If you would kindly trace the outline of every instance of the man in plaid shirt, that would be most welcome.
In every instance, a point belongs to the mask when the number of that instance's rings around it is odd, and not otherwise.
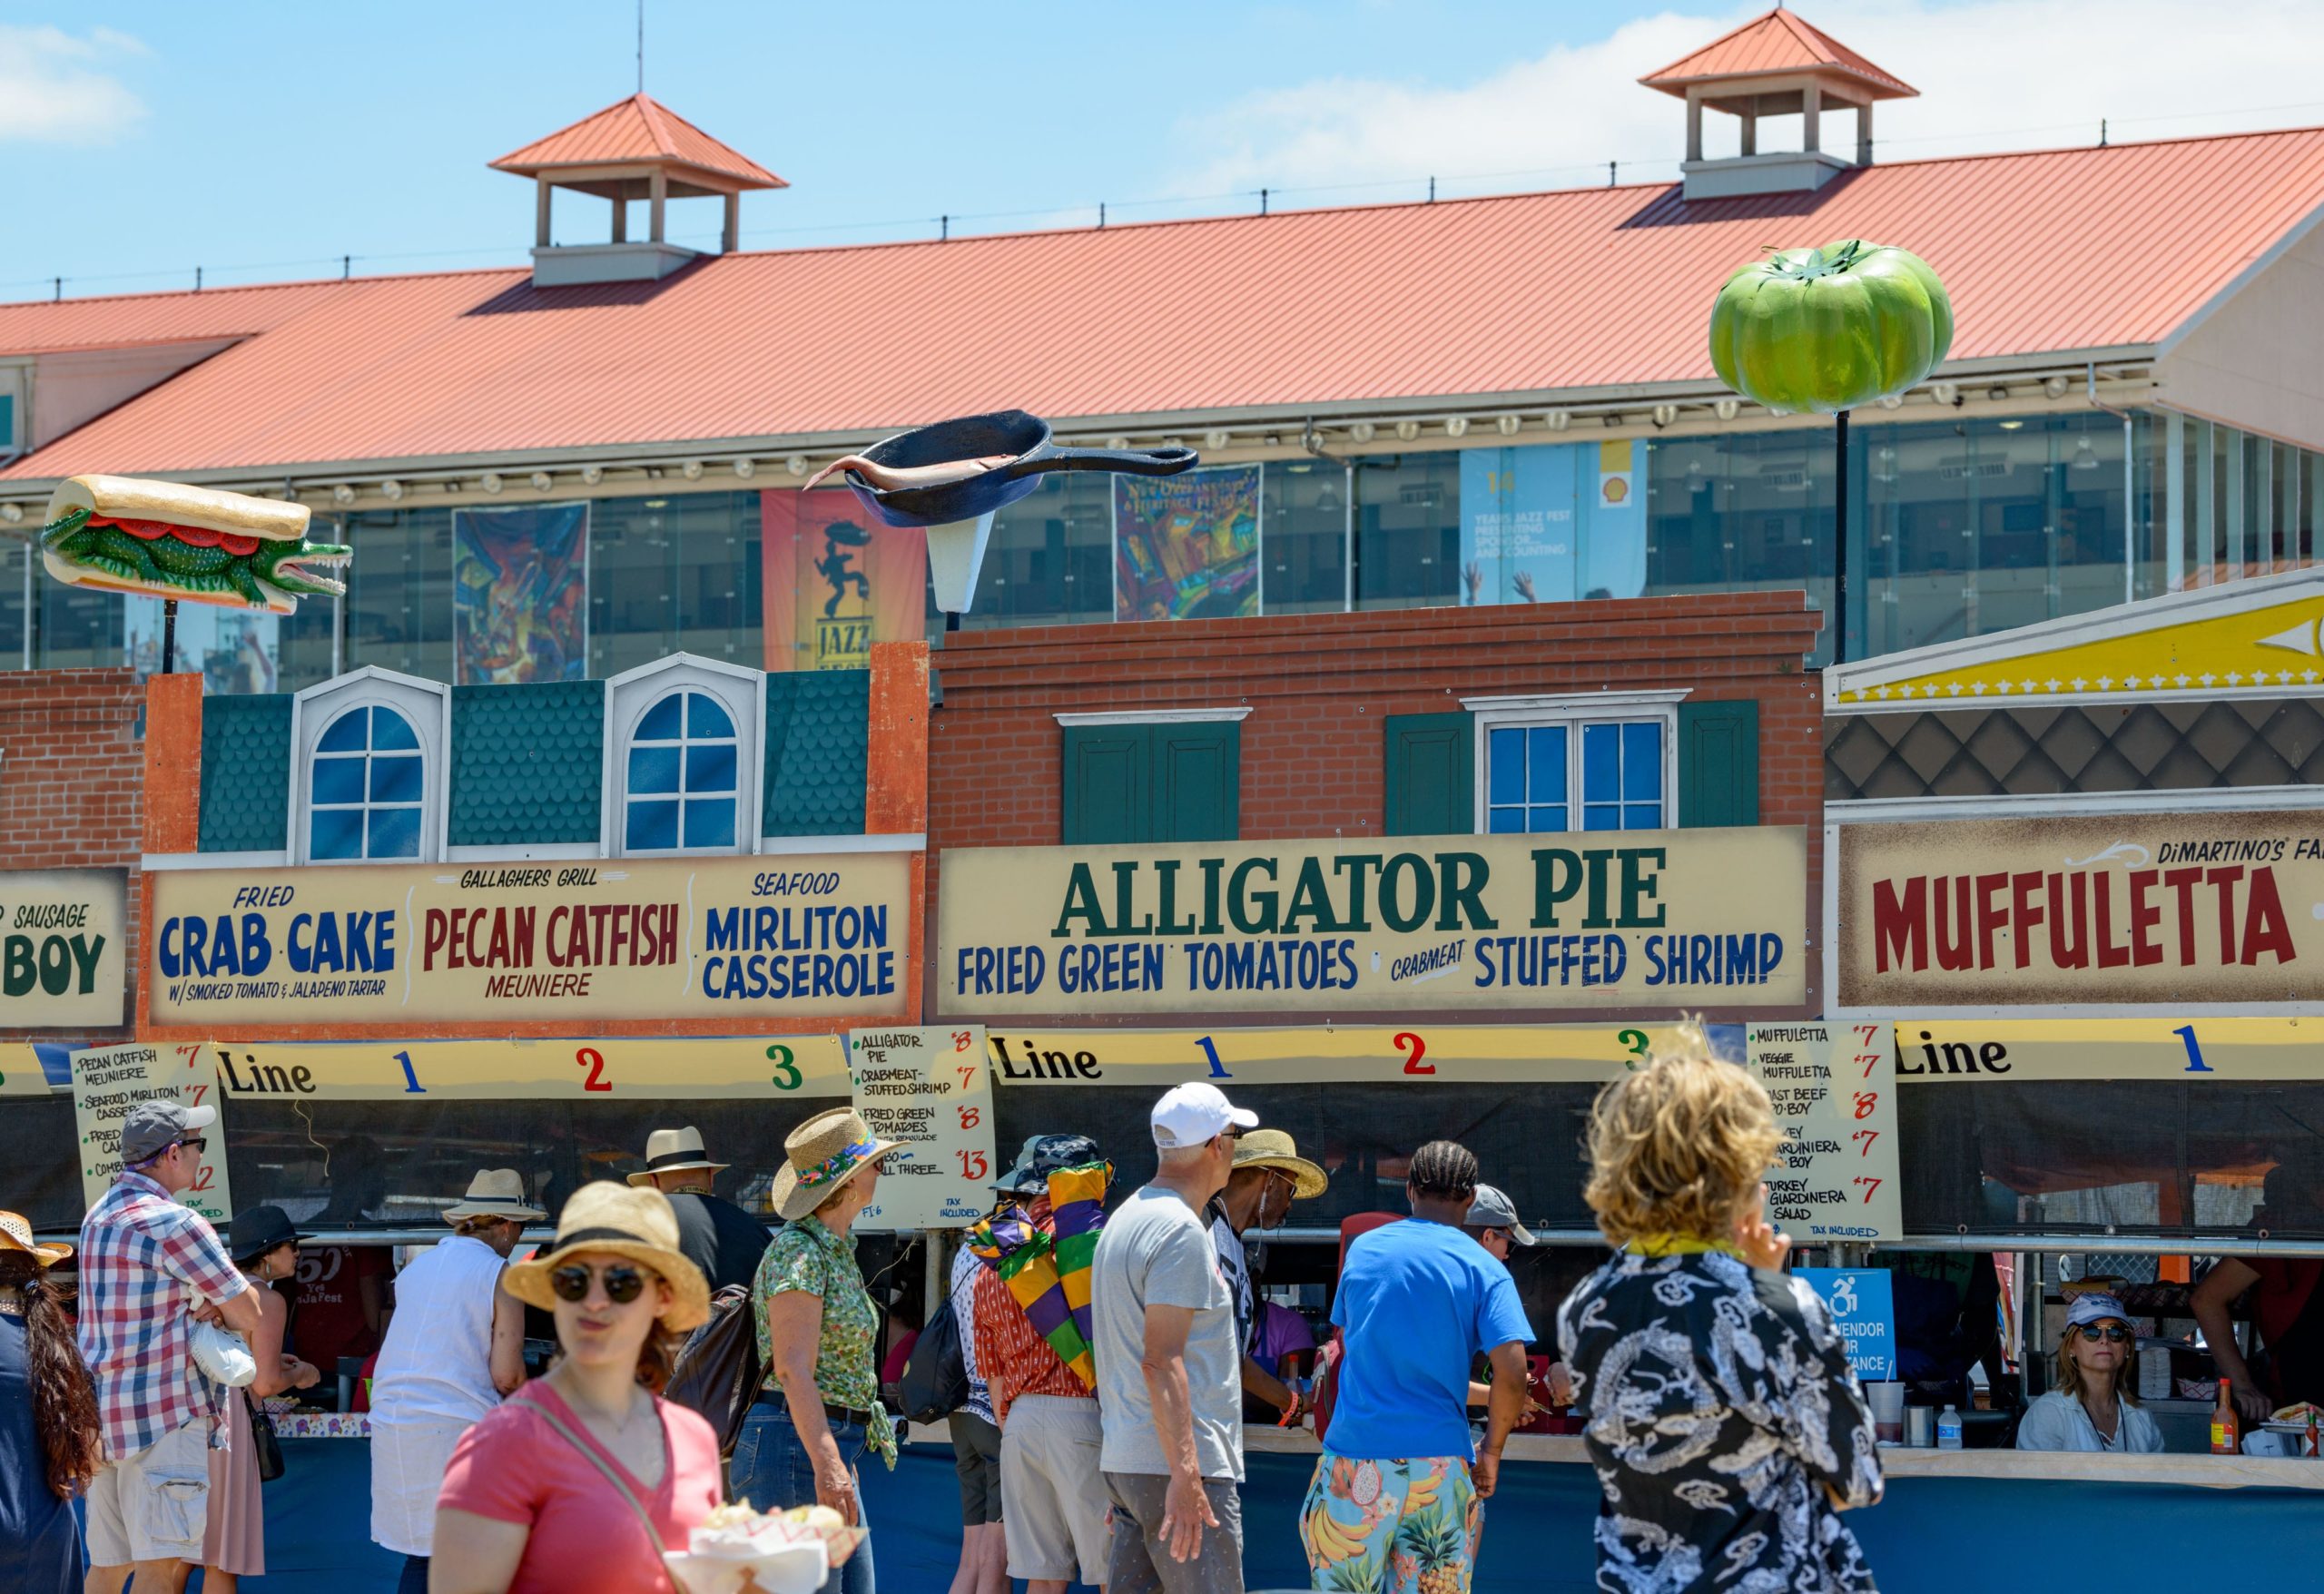
[[[193,1185],[215,1111],[163,1099],[139,1103],[124,1121],[120,1140],[124,1170],[87,1215],[81,1231],[79,1347],[94,1380],[106,1458],[87,1495],[88,1594],[118,1594],[134,1573],[136,1594],[180,1594],[192,1565],[202,1563],[209,1484],[208,1451],[216,1412],[214,1391],[191,1360],[190,1333],[193,1309],[207,1304],[224,1326],[248,1335],[259,1326],[257,1297],[207,1221],[173,1198]]]

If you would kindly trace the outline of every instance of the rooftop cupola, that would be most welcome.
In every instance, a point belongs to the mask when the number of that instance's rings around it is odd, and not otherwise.
[[[667,241],[665,214],[671,199],[724,198],[723,252],[739,249],[739,197],[744,191],[787,187],[783,180],[640,93],[490,162],[492,168],[535,179],[537,190],[534,280],[540,287],[659,280],[694,258],[698,251]],[[552,240],[552,193],[558,187],[611,201],[610,241],[596,244],[557,244]],[[627,238],[627,203],[637,199],[649,202],[648,238],[637,242]]]
[[[1851,165],[1822,148],[1822,115],[1844,107],[1856,112],[1856,166],[1869,165],[1873,157],[1873,103],[1914,96],[1919,92],[1780,6],[1639,81],[1687,103],[1687,139],[1683,198],[1692,200],[1816,190]],[[1741,121],[1739,153],[1713,161],[1704,157],[1703,114],[1706,107],[1734,115]],[[1758,134],[1760,117],[1800,115],[1804,134],[1797,152],[1760,153]]]

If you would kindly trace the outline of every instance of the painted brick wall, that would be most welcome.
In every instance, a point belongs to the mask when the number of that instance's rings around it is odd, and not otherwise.
[[[129,968],[133,994],[135,979],[143,761],[141,718],[143,692],[126,669],[91,669],[0,674],[0,868],[10,870],[100,866],[128,868]],[[6,1029],[6,1038],[99,1044],[131,1038],[124,1026],[107,1031]]]
[[[931,658],[942,694],[930,733],[931,905],[938,900],[938,854],[942,848],[1059,843],[1061,734],[1055,713],[1250,705],[1241,731],[1240,829],[1243,840],[1379,834],[1384,819],[1383,722],[1386,715],[1459,709],[1462,697],[1687,687],[1695,702],[1757,698],[1760,706],[1760,812],[1763,823],[1808,826],[1807,921],[1815,942],[1821,886],[1822,749],[1818,677],[1801,667],[1821,622],[1798,591],[1577,603],[952,633]],[[1810,996],[1819,1002],[1820,943],[1810,945]]]

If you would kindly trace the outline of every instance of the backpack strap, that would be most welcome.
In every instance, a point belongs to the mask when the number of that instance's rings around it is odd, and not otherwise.
[[[667,1554],[665,1543],[649,1513],[628,1483],[608,1461],[547,1407],[522,1393],[512,1397],[508,1403],[522,1403],[546,1422],[577,1451],[589,1461],[622,1496],[645,1530],[658,1559]],[[675,1469],[675,1456],[672,1455],[670,1463]],[[655,1421],[660,1423],[660,1413],[656,1411]]]

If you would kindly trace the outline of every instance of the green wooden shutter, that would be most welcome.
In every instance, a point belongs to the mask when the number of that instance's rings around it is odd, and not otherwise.
[[[1678,772],[1679,824],[1684,828],[1757,825],[1759,822],[1758,784],[1758,705],[1755,699],[1740,701],[1680,704],[1678,715]]]
[[[1477,831],[1474,800],[1474,736],[1472,714],[1463,712],[1391,715],[1384,720],[1384,833],[1396,836],[1469,834]]]
[[[1235,722],[1201,722],[1186,723],[1160,723],[1146,727],[1151,738],[1152,815],[1147,841],[1158,843],[1232,841],[1239,836],[1239,723]]]
[[[1149,726],[1067,726],[1063,733],[1062,843],[1068,845],[1101,845],[1141,842],[1150,839]]]

